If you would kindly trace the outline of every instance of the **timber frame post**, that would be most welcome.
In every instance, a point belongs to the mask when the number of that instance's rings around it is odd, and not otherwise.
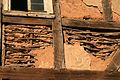
[[[103,12],[104,16],[104,20],[107,21],[112,21],[113,16],[112,15],[112,11],[110,3],[110,0],[102,0]]]
[[[2,34],[1,36],[2,32],[2,0],[0,0],[0,43],[2,44]],[[0,51],[1,54],[0,55],[1,59],[2,57],[2,49]],[[0,63],[2,64],[2,58]],[[2,46],[1,44],[0,47],[1,49],[2,47]]]
[[[115,53],[112,59],[112,60],[108,66],[107,65],[106,71],[110,72],[114,72],[118,71],[118,70],[120,67],[120,48],[119,46]]]
[[[54,53],[54,67],[57,71],[58,70],[62,69],[65,65],[64,49],[63,38],[62,26],[61,15],[60,4],[60,0],[53,0],[53,11],[55,15],[55,19],[53,21],[52,25],[53,35],[53,39]]]
[[[0,12],[1,10],[0,17],[0,24],[1,22],[0,26],[2,26],[2,22],[3,24],[5,23],[16,24],[29,25],[27,24],[32,25],[47,25],[51,26],[52,25],[53,34],[53,38],[54,54],[54,66],[56,70],[60,70],[65,67],[65,57],[64,50],[63,35],[62,26],[65,27],[77,28],[81,29],[81,28],[101,30],[108,30],[112,31],[111,30],[115,31],[120,32],[120,22],[112,22],[112,11],[111,6],[109,2],[109,0],[102,0],[103,8],[104,17],[105,21],[83,21],[79,19],[71,19],[63,18],[61,17],[60,0],[52,0],[53,2],[53,10],[55,17],[53,16],[50,17],[50,15],[46,16],[40,15],[42,16],[38,16],[41,18],[27,17],[25,16],[11,15],[7,13],[4,13],[2,16],[2,0],[0,0]],[[112,61],[111,62],[108,66],[106,70],[107,71],[116,71],[120,66],[120,58],[119,60],[120,54],[120,47],[117,52],[116,50],[115,56],[114,56]],[[3,56],[3,61],[2,63],[4,64],[5,53],[4,55],[3,53],[2,58]],[[3,42],[2,44],[4,44],[4,38],[4,34],[3,37],[1,38],[3,38],[2,42]],[[4,31],[3,28],[2,30]],[[3,16],[3,20],[2,18]],[[17,18],[17,22],[16,20]],[[4,28],[4,25],[3,26]],[[4,50],[3,51],[4,53]]]

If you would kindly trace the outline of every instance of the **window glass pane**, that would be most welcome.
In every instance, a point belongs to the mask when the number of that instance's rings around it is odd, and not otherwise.
[[[32,3],[43,3],[43,0],[31,0]]]
[[[27,0],[11,0],[11,10],[16,10],[23,11],[27,11]]]
[[[44,11],[44,5],[43,0],[31,0],[31,10],[34,11]]]

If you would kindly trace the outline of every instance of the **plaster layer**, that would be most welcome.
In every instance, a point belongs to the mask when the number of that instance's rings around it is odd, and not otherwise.
[[[95,7],[98,5],[96,1],[95,6],[88,6],[90,5],[94,5],[90,3],[92,2],[87,3],[89,4],[88,5],[83,1],[85,0],[61,0],[61,13],[62,17],[73,18],[81,18],[82,19],[87,18],[91,19],[95,20],[93,19],[97,20],[101,20],[103,18],[102,14],[101,14],[99,9],[97,8],[99,7]],[[100,2],[99,6],[101,4]]]
[[[89,20],[87,19],[92,20],[103,20],[103,13],[102,0],[61,0],[61,16],[67,18],[73,18],[78,19],[76,18],[82,19]],[[120,21],[120,7],[119,3],[120,5],[120,0],[110,0],[110,2],[112,10],[113,14],[112,12],[113,17],[113,21]]]
[[[112,5],[113,17],[113,21],[120,21],[120,0],[111,0]]]

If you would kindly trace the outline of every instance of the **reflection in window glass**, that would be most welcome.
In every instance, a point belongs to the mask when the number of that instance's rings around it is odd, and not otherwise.
[[[43,0],[31,0],[31,10],[34,11],[44,11],[44,4]]]

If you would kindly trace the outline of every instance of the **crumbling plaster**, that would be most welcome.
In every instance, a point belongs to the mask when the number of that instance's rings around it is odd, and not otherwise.
[[[89,6],[86,4],[84,4],[86,3],[82,1],[84,0],[61,0],[61,13],[62,17],[73,18],[79,18],[84,19],[85,18],[94,19],[101,20],[103,18],[102,14],[101,14],[99,9],[97,7],[93,6]]]
[[[113,17],[113,21],[120,21],[120,0],[110,0],[112,12],[114,13],[112,13]],[[85,4],[90,7],[94,7],[98,8],[100,12],[103,12],[102,5],[102,0],[82,0],[84,4]]]
[[[112,2],[112,8],[113,12],[114,12],[119,15],[120,15],[120,0],[114,0],[110,1]]]
[[[113,20],[116,21],[120,21],[120,0],[111,0],[112,6],[113,16]]]
[[[98,8],[100,12],[103,12],[102,6],[101,2],[102,4],[102,0],[83,0],[83,3],[90,7],[94,7]]]
[[[61,0],[61,13],[62,17],[73,18],[78,18],[82,19],[87,18],[94,20],[102,20],[103,18],[103,13],[102,15],[103,10],[102,5],[102,0]],[[113,14],[113,21],[120,21],[120,7],[119,3],[120,5],[120,0],[110,0],[112,10]]]

